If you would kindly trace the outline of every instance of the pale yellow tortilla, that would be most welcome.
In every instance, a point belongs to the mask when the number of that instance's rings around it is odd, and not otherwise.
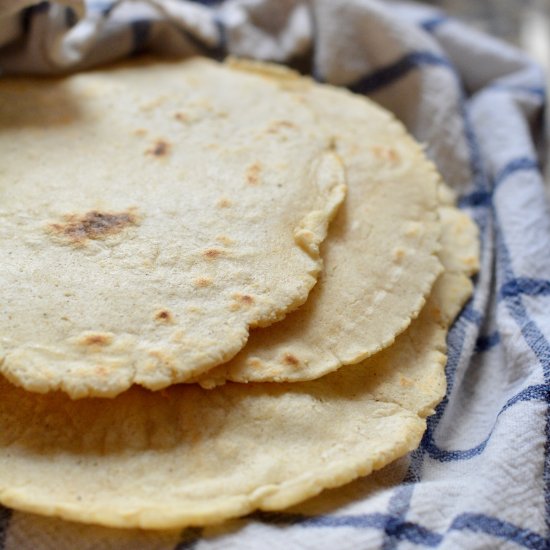
[[[178,385],[155,394],[136,387],[113,399],[85,399],[74,402],[61,393],[34,395],[0,381],[0,501],[5,505],[32,512],[86,522],[123,527],[166,528],[215,523],[258,509],[279,510],[377,469],[417,447],[425,427],[425,418],[444,394],[445,334],[450,323],[472,291],[468,276],[475,267],[477,240],[472,221],[452,208],[444,215],[442,263],[450,269],[441,275],[418,319],[387,349],[357,365],[349,366],[313,382],[285,384],[228,384],[209,391],[190,385]]]
[[[14,383],[36,393],[59,389],[74,397],[113,396],[136,384],[155,390],[191,378],[233,357],[245,344],[250,326],[267,326],[304,302],[322,266],[318,247],[326,235],[327,225],[345,194],[343,166],[332,150],[332,142],[308,108],[264,79],[203,59],[174,63],[141,63],[53,80],[0,80],[0,254],[4,262],[0,275],[0,372]]]
[[[228,363],[205,373],[198,381],[207,388],[230,380],[239,382],[282,381],[300,381],[318,378],[345,365],[356,363],[390,345],[418,314],[441,268],[438,258],[440,224],[437,218],[437,191],[440,178],[433,164],[427,160],[421,148],[391,114],[367,99],[333,87],[319,85],[288,70],[243,61],[233,62],[235,66],[276,81],[292,95],[311,107],[334,133],[337,152],[345,165],[348,184],[347,198],[331,225],[328,238],[321,247],[324,265],[322,274],[306,303],[282,321],[265,329],[253,331],[245,348]]]

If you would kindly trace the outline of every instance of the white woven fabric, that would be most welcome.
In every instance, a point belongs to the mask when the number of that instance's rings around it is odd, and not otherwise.
[[[482,270],[477,278],[474,298],[465,308],[449,334],[448,396],[431,419],[420,449],[382,471],[337,490],[330,491],[284,514],[258,514],[217,527],[173,533],[119,531],[75,524],[4,510],[1,515],[0,549],[229,549],[444,548],[522,548],[541,549],[549,547],[550,489],[550,218],[544,195],[538,153],[544,131],[541,113],[546,100],[542,74],[523,54],[420,5],[364,0],[243,0],[190,2],[177,0],[122,1],[96,0],[35,3],[30,0],[4,0],[0,5],[0,69],[6,73],[49,73],[93,66],[145,50],[178,55],[200,54],[222,57],[227,53],[286,62],[310,71],[318,78],[366,94],[394,112],[425,145],[446,179],[460,196],[460,203],[479,224],[482,241]]]

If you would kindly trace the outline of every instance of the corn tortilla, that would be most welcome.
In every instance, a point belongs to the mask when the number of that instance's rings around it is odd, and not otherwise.
[[[471,293],[472,285],[468,277],[476,267],[470,259],[477,257],[477,235],[471,220],[451,207],[445,207],[441,259],[448,270],[441,275],[419,316],[391,347],[356,365],[350,366],[315,381],[283,384],[229,384],[207,391],[195,385],[182,384],[154,393],[135,387],[113,399],[85,399],[73,401],[60,391],[39,396],[11,386],[7,381],[0,381],[0,501],[5,505],[32,512],[102,525],[159,529],[216,523],[257,509],[280,510],[315,495],[326,488],[339,486],[385,465],[417,447],[425,427],[425,419],[445,393],[445,337],[450,323]]]
[[[231,358],[245,345],[250,327],[269,325],[305,301],[321,269],[319,246],[326,235],[327,225],[345,195],[344,172],[328,133],[324,132],[309,109],[265,79],[204,59],[194,59],[182,62],[143,62],[57,79],[1,79],[0,84],[0,254],[4,260],[0,276],[0,371],[12,382],[36,393],[60,389],[74,398],[115,395],[136,384],[155,390],[189,379]]]
[[[305,102],[333,130],[337,152],[345,164],[348,186],[347,198],[331,225],[328,237],[322,247],[324,266],[318,283],[303,306],[269,328],[253,331],[245,348],[228,363],[205,373],[199,380],[204,387],[212,387],[228,380],[240,382],[285,381],[300,381],[318,378],[345,365],[356,363],[390,345],[419,313],[441,268],[438,258],[440,224],[437,218],[437,199],[440,176],[421,148],[391,114],[367,99],[337,88],[317,84],[286,69],[256,63],[236,61],[232,65],[276,81],[293,96]]]

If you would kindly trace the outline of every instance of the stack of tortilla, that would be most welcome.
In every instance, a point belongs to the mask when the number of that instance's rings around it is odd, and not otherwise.
[[[422,150],[393,116],[365,98],[309,80],[286,69],[240,61],[219,64],[202,58],[181,62],[137,61],[113,68],[56,79],[5,79],[0,82],[0,295],[1,311],[0,337],[0,503],[22,510],[110,526],[160,529],[214,523],[259,509],[279,510],[378,469],[416,448],[436,404],[445,393],[446,332],[473,290],[470,277],[478,267],[477,231],[473,223],[453,206],[453,197]]]

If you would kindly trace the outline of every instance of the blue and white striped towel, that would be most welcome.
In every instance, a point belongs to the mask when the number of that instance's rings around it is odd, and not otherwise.
[[[549,549],[550,483],[550,221],[540,170],[545,92],[541,71],[519,51],[469,29],[438,12],[418,5],[370,0],[240,0],[191,2],[180,0],[34,2],[30,0],[3,0],[0,4],[0,68],[5,72],[54,72],[99,64],[147,49],[178,55],[197,53],[221,57],[227,53],[280,61],[307,67],[317,78],[367,94],[397,114],[427,149],[448,182],[460,195],[460,203],[478,222],[482,241],[482,269],[476,281],[475,294],[449,333],[448,395],[428,422],[428,430],[419,449],[409,457],[369,477],[322,495],[286,513],[262,513],[218,527],[170,533],[112,530],[69,523],[6,510],[1,511],[0,549],[165,549],[296,548],[337,549],[354,548]]]

